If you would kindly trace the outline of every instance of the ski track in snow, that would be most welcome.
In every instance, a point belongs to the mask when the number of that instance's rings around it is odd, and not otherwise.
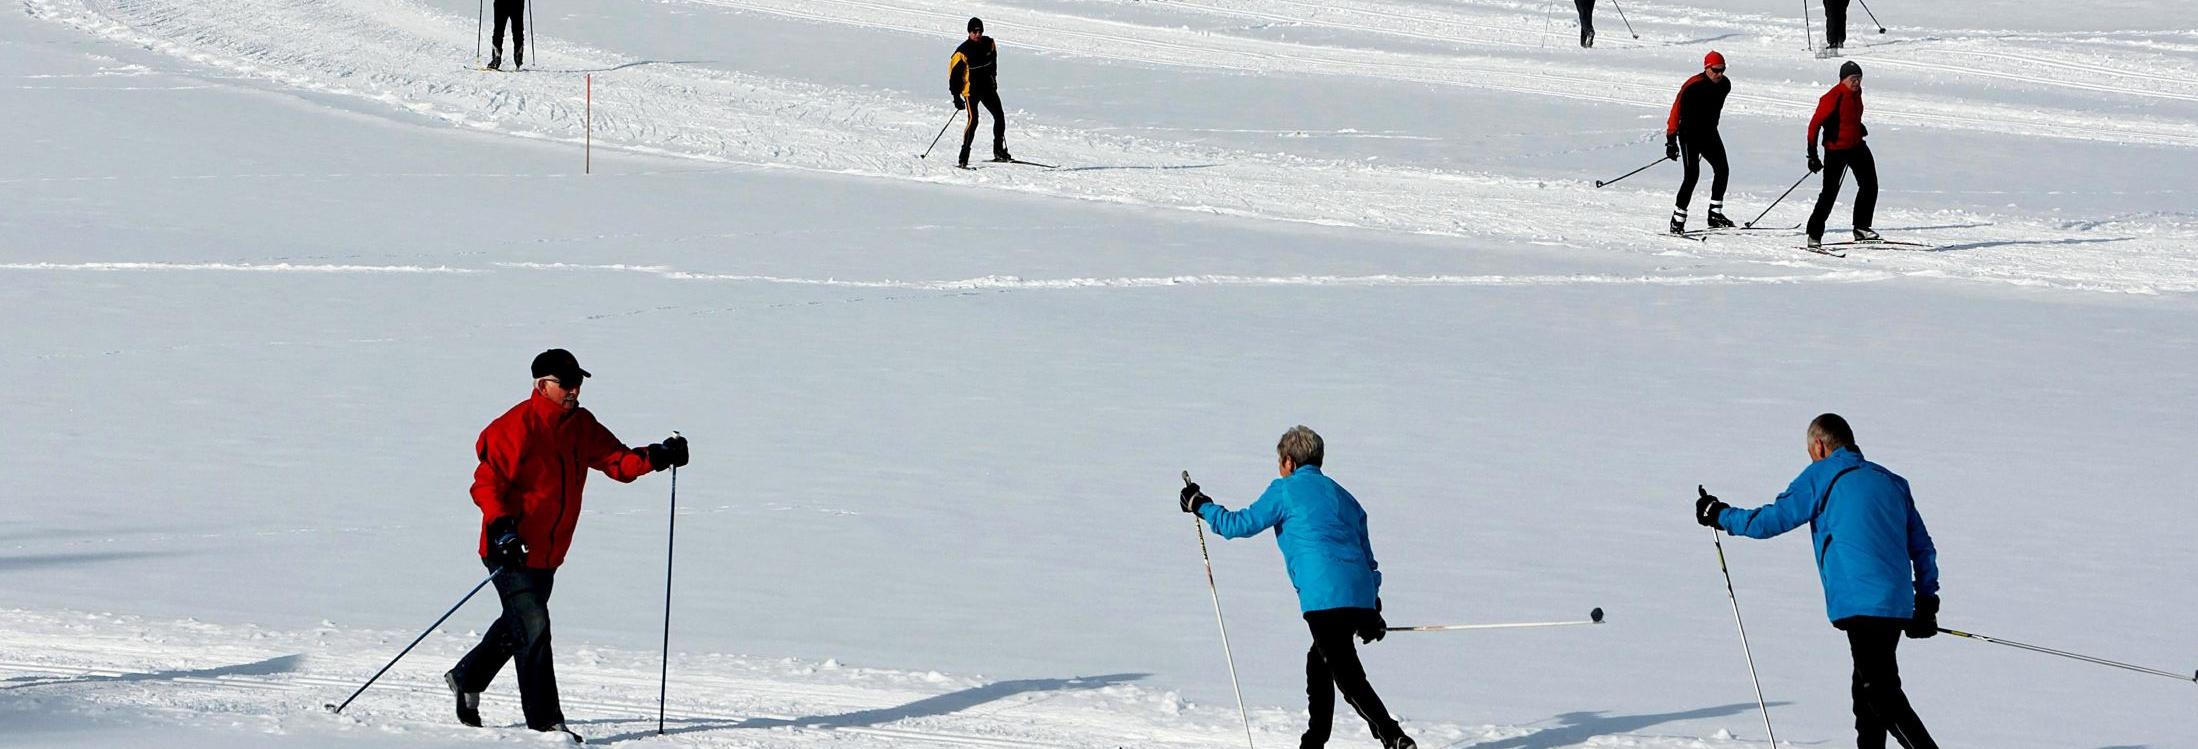
[[[1229,745],[1243,734],[1234,705],[1197,705],[1169,692],[1139,686],[1137,672],[1009,680],[852,667],[837,663],[675,652],[671,655],[665,737],[655,736],[659,655],[560,643],[559,682],[569,722],[595,745],[646,739],[661,745],[708,747],[1086,747],[1208,747]],[[164,716],[178,725],[210,730],[293,736],[337,735],[530,741],[508,673],[483,695],[484,729],[456,725],[440,675],[479,635],[456,626],[438,630],[338,716],[322,708],[341,701],[416,634],[348,629],[329,622],[306,632],[88,613],[0,610],[0,700],[39,699],[49,711],[97,715],[116,710]],[[1406,723],[1425,747],[1451,746],[1532,736],[1534,727]],[[1266,746],[1294,745],[1301,720],[1296,710],[1255,708],[1253,729]],[[1660,749],[1720,749],[1749,745],[1736,741],[1613,734],[1590,743]],[[1340,747],[1366,744],[1362,737],[1337,737]],[[478,603],[459,615],[482,615]]]
[[[578,144],[582,137],[580,71],[597,71],[594,139],[599,146],[713,162],[901,179],[1255,219],[1598,249],[1642,255],[1731,260],[1824,271],[1822,280],[1851,280],[1828,271],[1868,270],[1898,276],[1995,282],[2030,287],[2133,293],[2198,292],[2198,224],[2185,214],[2065,222],[1949,211],[1880,210],[1879,228],[1895,237],[1939,244],[1945,252],[1857,251],[1842,261],[1799,253],[1800,236],[1730,236],[1684,245],[1638,228],[1638,205],[1664,203],[1664,191],[1592,190],[1577,181],[1532,179],[1239,151],[1044,124],[1042,117],[1017,114],[1018,140],[1068,168],[1048,171],[1005,164],[971,173],[908,157],[937,130],[938,107],[893,95],[689,66],[649,65],[634,57],[552,41],[561,69],[489,76],[468,68],[471,25],[408,0],[336,0],[306,4],[275,0],[20,0],[30,15],[164,53],[236,78],[361,100],[366,112],[402,112],[472,129]],[[1002,5],[846,0],[678,0],[829,22],[930,34],[977,11],[1019,28],[1013,46],[1136,62],[1269,72],[1324,73],[1470,86],[1667,108],[1669,78],[1615,67],[1519,75],[1516,63],[1466,51],[1435,55],[1307,45],[1079,17]],[[2198,130],[2187,122],[1971,100],[1913,100],[1873,96],[1872,118],[1881,123],[2198,147]],[[2029,77],[2143,96],[2182,97],[2198,92],[2184,75],[2143,75],[2118,67],[2086,76],[2083,56],[2057,52],[2067,59],[2025,66]],[[1421,25],[1494,26],[1485,5],[1380,14],[1346,3],[1366,29],[1397,34]],[[1734,112],[1796,116],[1819,88],[1752,83],[1749,97],[1735,96]],[[1315,13],[1315,5],[1277,0],[1200,0],[1198,9],[1297,17]],[[2016,42],[1958,35],[1956,55],[2011,55]],[[1902,51],[1890,45],[1868,55],[1928,57],[1929,45]],[[1770,196],[1740,194],[1734,204],[1767,203]],[[2160,71],[2184,71],[2191,66],[2159,62]]]

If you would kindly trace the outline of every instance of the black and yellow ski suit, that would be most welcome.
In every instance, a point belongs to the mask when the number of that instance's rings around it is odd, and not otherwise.
[[[1005,119],[997,88],[996,45],[991,37],[981,35],[960,45],[950,59],[949,88],[959,109],[966,109],[968,117],[958,161],[966,166],[979,122],[978,108],[980,104],[991,113],[993,120],[993,148],[995,158],[1005,158]]]

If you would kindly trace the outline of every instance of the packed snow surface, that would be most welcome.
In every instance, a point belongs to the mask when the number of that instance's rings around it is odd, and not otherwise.
[[[1822,410],[1849,416],[1868,455],[1910,479],[1942,554],[1947,626],[2180,672],[2198,666],[2190,642],[2198,372],[2198,40],[2184,3],[1876,3],[1885,35],[1855,5],[1846,57],[1862,65],[1882,189],[1876,229],[1921,248],[1857,247],[1840,259],[1797,250],[1817,182],[1803,170],[1805,120],[1840,62],[1810,53],[1797,8],[1719,0],[1603,6],[1596,49],[1579,49],[1565,3],[1409,0],[687,0],[539,2],[526,73],[481,72],[458,0],[8,0],[0,19],[0,373],[0,590],[0,747],[533,746],[508,677],[487,693],[485,729],[457,726],[439,676],[495,616],[490,598],[473,599],[339,716],[328,712],[481,578],[468,485],[479,428],[526,393],[525,360],[563,346],[595,373],[583,401],[628,443],[684,432],[696,453],[680,477],[665,735],[655,733],[670,481],[594,482],[551,608],[566,712],[597,743],[685,747],[1224,747],[1245,741],[1190,523],[1174,506],[1183,469],[1230,507],[1250,501],[1273,475],[1272,440],[1298,422],[1328,437],[1328,471],[1367,504],[1393,624],[1569,620],[1602,606],[1607,624],[1542,630],[1402,633],[1362,650],[1373,682],[1423,748],[1762,748],[1766,738],[1710,540],[1687,516],[1697,483],[1742,507],[1769,501],[1803,465],[1802,426]],[[1908,694],[1947,747],[2197,748],[2188,684],[1942,636],[1901,646]],[[1827,624],[1806,541],[1724,543],[1780,742],[1838,747],[1851,741],[1845,639]],[[1208,541],[1257,747],[1296,747],[1307,636],[1272,541]],[[1658,158],[1671,95],[1714,47],[1736,81],[1721,127],[1735,167],[1727,213],[1772,229],[1692,241],[1661,236],[1677,166],[1593,186]],[[951,118],[944,60],[973,14],[1000,40],[1010,149],[1034,163],[952,168],[958,128],[917,158]],[[1346,709],[1331,747],[1374,746]],[[1852,190],[1830,219],[1845,234]]]

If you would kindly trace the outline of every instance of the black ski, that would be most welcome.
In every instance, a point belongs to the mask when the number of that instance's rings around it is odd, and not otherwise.
[[[1801,249],[1818,254],[1838,258],[1842,258],[1846,257],[1846,253],[1831,250],[1820,247],[1815,247],[1803,246]]]
[[[991,159],[990,163],[1001,163],[1018,164],[1046,169],[1055,169],[1060,168],[1056,165],[1047,164],[1017,159]]]
[[[1910,242],[1887,240],[1857,240],[1855,241],[1823,242],[1824,246],[1872,246],[1877,245],[1922,248],[1928,249],[1934,247],[1930,245]]]

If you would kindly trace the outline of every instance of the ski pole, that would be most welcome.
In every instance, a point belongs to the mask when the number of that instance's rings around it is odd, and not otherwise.
[[[2198,671],[2194,671],[2192,676],[2186,677],[2178,673],[2144,667],[2063,651],[1940,627],[1937,631],[1950,635],[2042,653],[2064,657],[2090,663],[2143,673],[2169,677],[2177,680],[2198,683]]]
[[[1555,0],[1549,0],[1549,3],[1545,5],[1545,29],[1540,41],[1541,47],[1546,48],[1547,37],[1551,30],[1553,22],[1553,10]]]
[[[1548,627],[1602,624],[1604,617],[1604,611],[1600,607],[1592,609],[1589,620],[1519,623],[1447,625],[1391,626],[1385,629],[1390,632],[1413,631],[1427,632],[1438,631],[1481,630]]]
[[[530,0],[522,0],[525,4],[525,8],[527,16],[527,47],[534,50],[536,54],[537,68],[540,64],[539,48],[535,43],[536,30],[536,24],[532,10],[535,4]]]
[[[1804,10],[1804,49],[1813,53],[1816,49],[1813,40],[1813,22],[1809,8],[1809,0],[1801,0]]]
[[[958,109],[946,122],[924,153],[918,156],[920,159],[927,158],[928,154],[935,148],[937,143],[942,139],[944,134],[952,125],[960,112]]]
[[[1772,748],[1776,749],[1777,743],[1765,700],[1762,695],[1759,678],[1752,657],[1752,649],[1749,644],[1726,560],[1716,528],[1711,528],[1721,570],[1724,576],[1742,643],[1750,674]],[[1706,497],[1706,490],[1698,488]]]
[[[1867,4],[1866,0],[1860,0],[1861,5],[1869,16],[1874,24],[1878,25],[1878,33],[1883,34],[1887,32],[1886,28],[1874,15]]]
[[[476,54],[475,63],[479,68],[482,46],[481,39],[483,35],[485,20],[485,0],[477,0]]]
[[[1618,177],[1608,180],[1596,180],[1594,183],[1595,188],[1600,188],[1617,182],[1646,170],[1670,159],[1659,157],[1657,160]]]
[[[1613,0],[1613,4],[1621,16],[1622,21],[1627,25],[1629,32],[1635,40],[1640,38],[1637,32],[1634,32],[1633,28],[1623,11],[1622,6],[1617,0]]]
[[[438,627],[483,588],[496,578],[503,570],[499,568],[492,571],[479,583],[384,666],[340,704],[324,704],[324,708],[338,714]]]
[[[1744,228],[1754,228],[1755,224],[1762,220],[1775,206],[1781,202],[1814,172],[1807,172],[1791,186],[1777,199],[1753,220],[1744,224]]]
[[[669,619],[671,611],[672,589],[673,554],[676,525],[676,487],[678,466],[671,467],[670,515],[668,519],[666,588],[662,654],[660,664],[659,724],[657,732],[660,736],[664,733],[665,709],[668,680]],[[680,434],[675,430],[675,437]]]
[[[1194,528],[1197,532],[1201,551],[1217,618],[1233,688],[1238,702],[1246,733],[1247,747],[1256,749],[1248,716],[1248,710],[1245,705],[1233,660],[1233,654],[1229,642],[1218,593],[1218,588],[1213,576],[1211,561],[1200,518],[1194,515]],[[1186,469],[1181,475],[1187,487],[1192,483]]]

